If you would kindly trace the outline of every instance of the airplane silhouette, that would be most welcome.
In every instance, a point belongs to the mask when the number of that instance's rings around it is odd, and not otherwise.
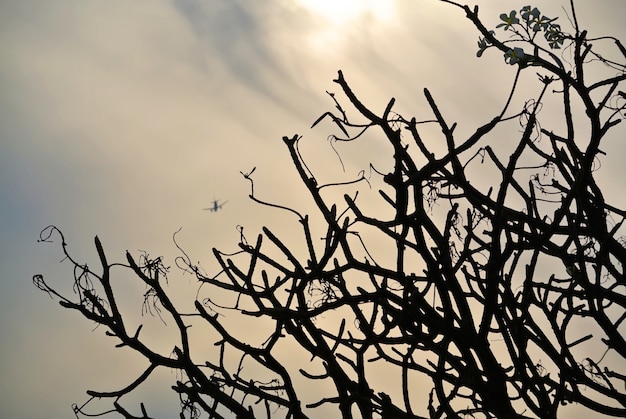
[[[221,203],[218,202],[220,201],[215,199],[214,198],[212,207],[207,208],[203,208],[203,210],[207,210],[211,212],[216,212],[222,208],[228,201],[225,201]]]

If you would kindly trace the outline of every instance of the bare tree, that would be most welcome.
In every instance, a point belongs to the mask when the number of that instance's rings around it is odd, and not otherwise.
[[[626,316],[625,245],[622,226],[626,212],[608,203],[594,176],[603,157],[602,141],[625,113],[626,94],[617,88],[626,78],[626,50],[617,38],[592,38],[578,27],[573,1],[569,17],[574,33],[569,33],[534,7],[503,14],[495,32],[485,28],[475,9],[447,0],[442,1],[462,10],[480,33],[478,57],[491,48],[504,54],[505,62],[518,70],[500,113],[461,139],[428,89],[423,90],[432,114],[424,120],[408,119],[393,111],[394,98],[379,115],[361,102],[340,71],[335,81],[342,94],[328,93],[336,109],[321,116],[313,125],[328,120],[339,128],[332,144],[348,150],[368,135],[386,140],[392,157],[389,170],[372,165],[354,180],[320,185],[299,152],[300,135],[283,138],[294,165],[317,210],[310,216],[277,203],[266,202],[255,193],[253,173],[241,173],[251,186],[250,199],[296,216],[305,245],[304,256],[267,228],[252,242],[242,232],[238,253],[229,255],[213,250],[222,270],[209,276],[182,250],[176,265],[195,274],[201,287],[192,312],[181,312],[170,299],[165,281],[168,271],[161,258],[127,256],[124,263],[109,263],[98,237],[94,241],[101,265],[96,271],[72,259],[60,230],[50,226],[41,233],[44,242],[60,235],[64,253],[74,266],[74,296],[64,296],[37,275],[34,284],[103,328],[123,346],[134,349],[147,360],[147,369],[126,387],[113,392],[89,391],[91,398],[112,398],[113,410],[127,418],[150,418],[143,404],[137,417],[122,406],[122,399],[143,383],[157,368],[178,369],[182,376],[171,388],[181,396],[181,417],[260,417],[278,415],[302,419],[321,406],[332,406],[341,417],[417,418],[421,417],[556,418],[563,405],[574,403],[593,413],[626,418],[626,343],[623,336]],[[129,330],[110,279],[117,268],[130,271],[149,288],[143,304],[174,320],[179,338],[170,355],[158,353],[143,342],[140,328]],[[226,312],[270,324],[265,342],[251,343],[221,316]],[[218,335],[212,360],[193,358],[190,324],[204,324]],[[520,109],[511,110],[520,77],[537,74],[536,90]],[[563,124],[553,130],[543,123],[540,111],[547,97],[558,99]],[[310,363],[294,365],[276,353],[283,342],[290,342],[310,356]],[[398,373],[397,391],[384,389],[375,377],[381,366]],[[330,393],[304,404],[308,384],[323,383]],[[378,206],[361,205],[360,190],[377,190]],[[592,43],[613,43],[616,59],[597,53]],[[586,70],[595,65],[609,76],[589,81]],[[433,125],[442,131],[439,139],[425,138],[420,132]],[[321,219],[326,231],[318,232],[312,219]],[[509,147],[493,144],[495,132]],[[481,171],[490,173],[491,184],[478,177]],[[579,103],[585,109],[579,115],[573,110]],[[77,416],[84,414],[84,406],[74,408]],[[423,402],[415,395],[426,388]],[[238,359],[235,369],[227,360]]]

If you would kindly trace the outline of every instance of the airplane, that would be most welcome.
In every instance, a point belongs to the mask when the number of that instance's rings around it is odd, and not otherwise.
[[[214,198],[212,207],[207,208],[203,208],[203,210],[207,210],[211,212],[216,212],[221,209],[222,209],[223,205],[224,205],[229,201],[225,201],[221,203],[218,202],[220,201],[215,199]]]

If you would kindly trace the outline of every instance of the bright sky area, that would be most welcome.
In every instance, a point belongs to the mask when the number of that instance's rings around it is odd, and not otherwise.
[[[0,418],[73,418],[69,405],[86,401],[85,389],[111,390],[127,383],[126,366],[111,348],[114,342],[88,322],[66,311],[32,285],[31,276],[42,272],[51,284],[70,284],[70,265],[61,264],[58,244],[37,244],[38,232],[51,223],[61,228],[76,259],[94,261],[93,236],[99,235],[111,260],[123,260],[125,250],[146,250],[152,255],[163,254],[171,265],[176,252],[171,235],[180,228],[179,243],[211,268],[210,248],[235,249],[242,224],[253,238],[262,225],[285,223],[285,214],[256,206],[247,198],[250,186],[239,174],[255,168],[256,192],[264,198],[306,211],[311,207],[280,137],[299,133],[307,140],[304,151],[318,171],[339,171],[341,165],[326,139],[333,126],[308,129],[316,118],[334,105],[324,91],[338,91],[333,81],[339,68],[365,103],[381,111],[391,96],[397,98],[397,109],[408,117],[430,118],[421,90],[428,86],[445,114],[467,133],[491,118],[501,108],[515,69],[505,64],[500,53],[489,50],[480,60],[476,56],[478,34],[459,9],[431,0],[265,0],[156,0],[145,2],[122,0],[5,0],[0,3],[0,258],[0,323],[1,351]],[[578,1],[578,20],[591,36],[614,35],[626,42],[624,0]],[[487,27],[495,27],[500,13],[523,7],[526,1],[476,0]],[[364,161],[376,157],[377,148],[345,152],[347,176],[356,176]],[[535,3],[546,16],[561,16],[561,26],[570,29],[562,8],[569,0],[540,0]],[[623,177],[613,183],[615,203],[624,207]],[[228,201],[220,212],[201,211],[215,199]],[[606,166],[608,179],[616,179],[623,167]],[[192,277],[172,272],[179,282],[193,286]],[[609,145],[619,154],[621,143]],[[165,386],[154,394],[172,392]]]

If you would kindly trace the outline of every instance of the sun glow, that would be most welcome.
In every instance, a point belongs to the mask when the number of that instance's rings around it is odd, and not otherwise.
[[[374,23],[387,23],[393,20],[395,13],[395,0],[290,0],[300,9],[313,18],[313,24],[308,27],[307,36],[309,47],[315,50],[327,52],[348,44],[354,40],[354,32],[362,29],[361,23],[365,23],[367,27],[374,30],[379,26]]]
[[[295,0],[298,4],[307,10],[330,22],[337,24],[343,24],[358,19],[367,15],[382,20],[387,20],[392,16],[394,0]]]

